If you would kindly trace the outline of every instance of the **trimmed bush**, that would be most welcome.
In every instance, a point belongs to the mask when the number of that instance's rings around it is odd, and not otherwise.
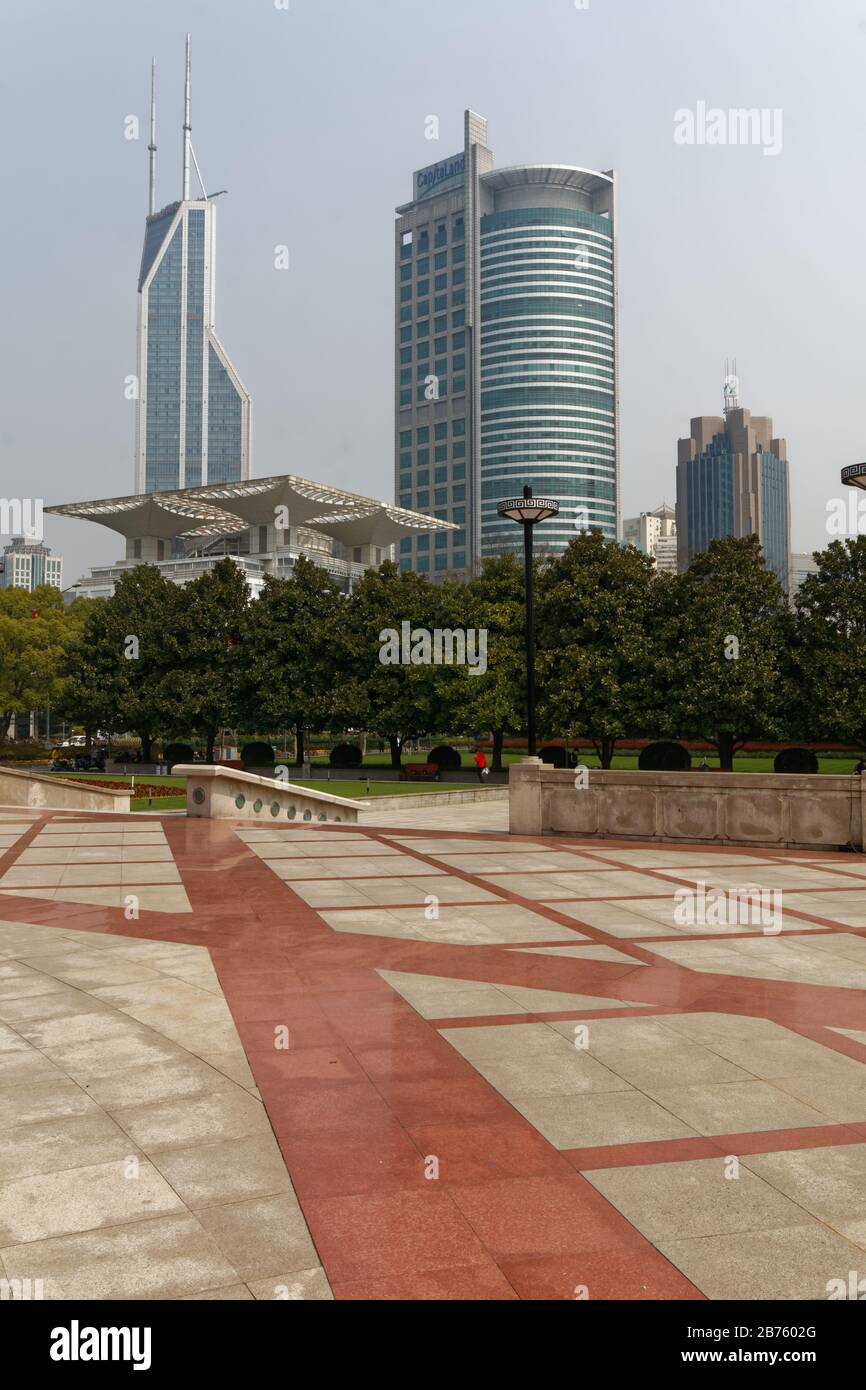
[[[551,765],[555,768],[566,768],[568,764],[567,751],[564,746],[556,745],[549,745],[544,747],[540,751],[539,756],[544,763]]]
[[[37,762],[49,760],[52,754],[39,743],[31,741],[11,741],[0,745],[0,762]],[[65,750],[69,752],[74,750]]]
[[[163,761],[171,768],[176,764],[192,764],[194,760],[194,751],[191,746],[181,743],[170,743],[164,748]]]
[[[329,762],[331,767],[342,768],[359,768],[363,762],[363,754],[361,748],[356,745],[345,743],[339,743],[330,751]]]
[[[818,758],[812,750],[794,747],[782,750],[776,756],[774,760],[774,772],[785,774],[817,774],[819,770]]]
[[[275,753],[273,748],[270,744],[263,742],[251,742],[244,745],[241,751],[241,759],[244,770],[249,770],[259,768],[273,768],[275,761]]]
[[[460,770],[462,763],[460,753],[455,749],[447,745],[440,745],[433,749],[427,756],[427,762],[436,764],[440,770],[455,771]]]
[[[683,745],[672,741],[659,741],[648,745],[639,753],[638,766],[639,770],[662,771],[685,771],[691,769],[691,755]]]

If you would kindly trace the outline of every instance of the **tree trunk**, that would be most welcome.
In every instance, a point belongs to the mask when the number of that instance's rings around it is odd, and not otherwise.
[[[401,766],[401,741],[399,735],[388,735],[388,741],[390,749],[391,761],[391,766],[392,770],[400,770]]]
[[[209,729],[206,734],[206,763],[214,763],[214,748],[217,730]]]
[[[91,755],[93,734],[91,729],[85,726],[85,739],[84,752],[88,757]]]
[[[735,737],[730,733],[723,733],[718,736],[717,746],[719,754],[720,764],[720,771],[733,772],[733,764]]]
[[[0,741],[4,742],[8,740],[9,729],[11,724],[14,712],[9,710],[3,711],[0,717]]]
[[[153,739],[151,733],[139,733],[141,744],[141,757],[142,763],[150,763],[152,760],[152,747]]]
[[[609,770],[611,766],[616,740],[611,738],[602,737],[599,746],[599,755],[602,769]]]
[[[304,760],[304,731],[300,726],[296,726],[295,731],[295,766],[302,767]]]
[[[497,773],[502,771],[502,755],[504,736],[504,729],[492,730],[492,771]]]

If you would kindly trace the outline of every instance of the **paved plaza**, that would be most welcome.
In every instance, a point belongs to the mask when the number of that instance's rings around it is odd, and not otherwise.
[[[866,1267],[866,856],[828,852],[782,852],[508,837],[504,803],[364,812],[358,826],[319,826],[0,810],[0,1273],[8,1280],[41,1280],[46,1299],[827,1299],[828,1284]],[[775,919],[684,921],[682,902],[748,887],[775,899]]]

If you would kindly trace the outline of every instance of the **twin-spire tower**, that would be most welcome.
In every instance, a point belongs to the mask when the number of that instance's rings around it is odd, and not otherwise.
[[[251,399],[217,336],[214,325],[215,284],[216,196],[206,194],[191,140],[191,45],[186,35],[181,199],[156,210],[156,120],[155,61],[151,66],[150,135],[148,147],[148,212],[139,280],[136,458],[136,492],[143,493],[243,480],[250,476]],[[190,163],[195,167],[201,195],[190,198]]]

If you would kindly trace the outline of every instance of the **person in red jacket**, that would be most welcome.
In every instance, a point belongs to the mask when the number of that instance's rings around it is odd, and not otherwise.
[[[482,748],[478,748],[475,753],[474,760],[478,774],[479,779],[479,783],[483,783],[484,778],[487,774],[487,764],[486,755]]]

